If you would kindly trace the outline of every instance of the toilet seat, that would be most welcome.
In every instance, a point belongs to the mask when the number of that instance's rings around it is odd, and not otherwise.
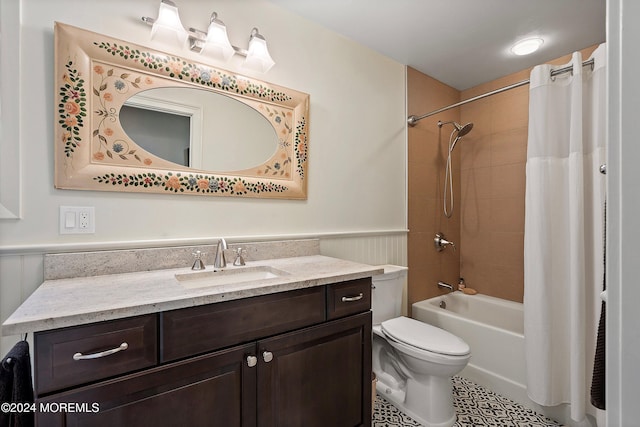
[[[443,356],[458,357],[467,357],[470,353],[470,349],[467,343],[458,337],[444,330],[417,320],[402,316],[387,320],[381,323],[381,330],[386,337],[414,351],[433,353]]]

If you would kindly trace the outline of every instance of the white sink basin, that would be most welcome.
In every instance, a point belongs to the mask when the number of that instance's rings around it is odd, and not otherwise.
[[[187,288],[197,288],[226,285],[257,281],[275,278],[291,274],[283,270],[276,269],[269,266],[253,266],[251,267],[228,267],[224,269],[216,271],[211,270],[198,272],[176,274],[175,276],[179,283]]]

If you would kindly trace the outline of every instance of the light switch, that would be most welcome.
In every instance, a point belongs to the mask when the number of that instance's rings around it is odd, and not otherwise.
[[[72,229],[76,227],[76,216],[75,212],[65,212],[65,228],[68,229]]]

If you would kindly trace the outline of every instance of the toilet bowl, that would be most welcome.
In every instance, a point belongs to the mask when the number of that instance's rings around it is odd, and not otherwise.
[[[400,315],[403,284],[406,276],[406,267],[385,265],[383,274],[373,277],[372,304],[374,324],[373,328],[372,359],[373,370],[378,379],[376,387],[378,393],[400,410],[427,427],[448,427],[453,425],[456,420],[453,401],[451,377],[461,371],[467,364],[471,356],[469,347],[462,339],[440,328]]]

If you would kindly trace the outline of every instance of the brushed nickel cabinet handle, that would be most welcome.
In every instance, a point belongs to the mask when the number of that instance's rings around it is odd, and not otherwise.
[[[273,353],[268,351],[264,351],[263,354],[263,360],[267,363],[271,362],[273,359]]]
[[[257,357],[253,355],[248,355],[246,361],[247,359],[247,363],[248,367],[252,367],[256,366],[258,361]]]
[[[360,300],[364,297],[363,293],[360,293],[356,296],[343,296],[342,298],[342,302],[351,302]]]
[[[108,356],[127,349],[129,345],[124,341],[120,346],[112,349],[96,353],[90,354],[85,355],[79,352],[73,355],[73,360],[83,360],[100,358]]]

